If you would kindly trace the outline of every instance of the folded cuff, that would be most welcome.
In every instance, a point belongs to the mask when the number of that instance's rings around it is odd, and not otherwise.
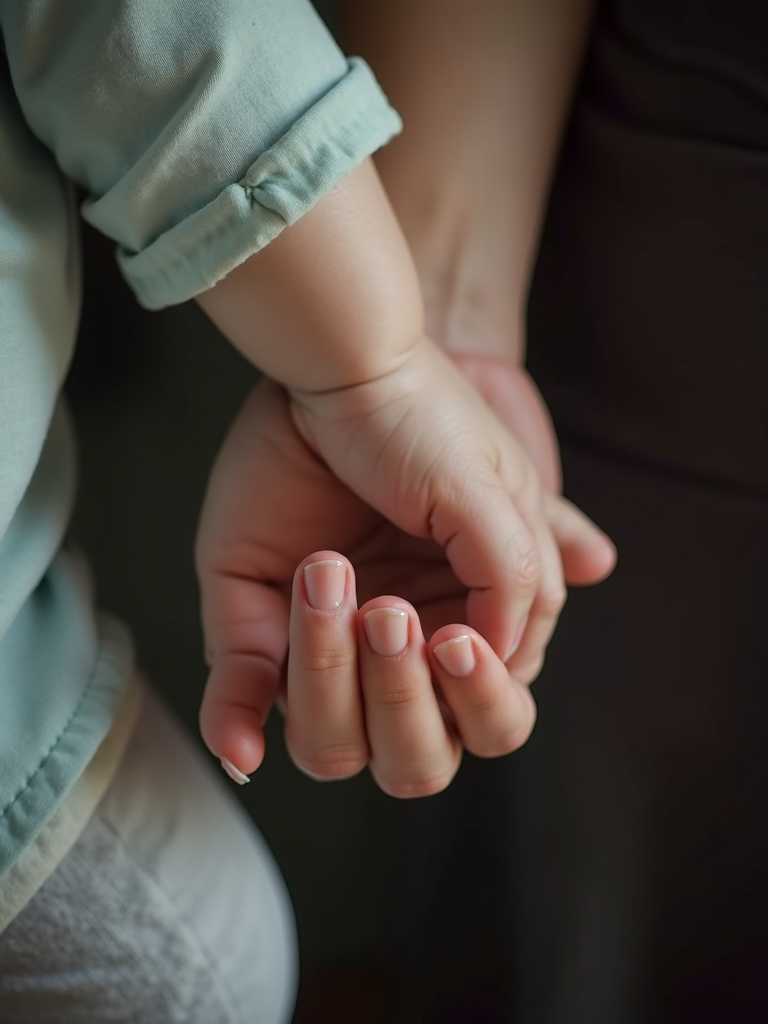
[[[286,226],[294,223],[316,203],[319,198],[401,130],[401,120],[389,104],[368,65],[358,58],[350,59],[346,76],[309,110],[272,147],[257,158],[241,181],[226,186],[213,201],[180,222],[138,253],[118,252],[118,264],[141,304],[151,310],[180,303],[204,291],[274,239]]]

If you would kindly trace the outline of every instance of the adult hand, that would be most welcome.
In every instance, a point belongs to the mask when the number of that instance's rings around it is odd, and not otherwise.
[[[212,669],[201,712],[202,732],[211,750],[246,775],[257,768],[263,756],[263,726],[282,680],[286,680],[287,741],[295,763],[314,777],[335,778],[351,775],[368,765],[383,790],[401,796],[433,793],[445,787],[457,770],[463,746],[482,757],[512,751],[528,737],[535,711],[526,685],[538,670],[538,660],[522,647],[506,666],[477,631],[464,626],[468,588],[458,579],[439,544],[405,534],[345,487],[307,445],[295,428],[284,391],[264,381],[246,403],[225,444],[212,478],[201,526],[197,554],[208,656]],[[578,517],[571,517],[577,531],[562,543],[565,572],[586,583],[610,571],[612,546],[590,526],[580,532]],[[525,413],[536,397],[524,377],[511,375],[501,389],[508,415],[523,417],[529,430],[536,417]],[[500,387],[499,376],[475,361],[478,375]]]

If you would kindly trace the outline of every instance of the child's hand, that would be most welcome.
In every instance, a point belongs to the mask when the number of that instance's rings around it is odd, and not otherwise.
[[[404,795],[436,792],[454,777],[463,745],[481,757],[506,753],[525,740],[534,720],[534,707],[524,684],[537,673],[543,647],[559,609],[538,598],[523,643],[507,668],[475,631],[454,624],[466,619],[467,582],[462,585],[442,549],[429,540],[410,538],[353,495],[311,452],[295,430],[283,391],[265,383],[258,388],[231,431],[214,473],[202,523],[198,555],[211,674],[200,719],[210,750],[250,773],[263,757],[262,727],[283,674],[290,617],[291,655],[288,670],[288,742],[295,761],[311,774],[327,777],[350,775],[369,763],[386,792]],[[595,582],[612,567],[611,544],[578,514],[558,505],[553,515],[568,574],[580,583]],[[508,368],[508,391],[519,419],[530,426],[543,418],[522,373]],[[405,651],[385,657],[376,653],[367,635],[382,619],[409,639]],[[374,497],[383,473],[409,470],[390,451],[366,485]],[[356,567],[359,599],[369,602],[356,613],[352,568],[336,550],[346,551]],[[293,605],[288,598],[294,568],[307,551],[331,548],[305,559],[295,577]],[[418,441],[424,419],[417,413],[406,436]],[[341,585],[341,597],[316,583],[326,575]],[[382,607],[407,611],[404,617],[393,611],[366,618],[364,613]],[[308,598],[314,586],[315,603],[338,604],[335,608],[312,608]],[[465,381],[459,380],[457,407],[467,400]],[[396,511],[395,480],[385,504]],[[455,676],[440,665],[439,652],[453,670],[468,674]],[[549,459],[546,437],[538,446],[541,459]],[[501,444],[508,445],[507,433],[494,423]],[[444,640],[463,639],[433,653]],[[480,378],[489,362],[478,359]],[[403,481],[404,494],[414,494],[412,485]],[[543,507],[557,500],[539,495]],[[432,682],[441,692],[443,716]],[[469,387],[471,410],[477,397]],[[329,564],[303,569],[318,560]],[[394,591],[400,598],[380,598]],[[540,640],[528,638],[534,628]]]
[[[578,510],[543,487],[538,472],[522,446],[492,411],[491,407],[445,354],[425,339],[388,375],[362,385],[319,394],[292,392],[290,409],[299,432],[332,471],[369,505],[409,535],[434,540],[442,548],[457,578],[468,588],[466,621],[482,634],[505,663],[519,647],[516,665],[535,675],[566,594],[560,550],[577,546],[599,562],[602,576],[613,566],[613,546]]]
[[[395,796],[427,795],[447,787],[459,765],[463,746],[484,757],[508,753],[527,740],[536,714],[527,686],[515,680],[481,637],[464,627],[448,625],[464,618],[466,593],[435,543],[405,536],[351,493],[311,452],[294,429],[284,391],[264,381],[250,396],[230,434],[215,468],[201,526],[197,553],[210,674],[201,711],[201,730],[210,750],[248,774],[257,768],[264,754],[262,726],[282,685],[288,750],[298,767],[316,778],[337,779],[354,775],[368,765],[381,788]],[[434,648],[459,635],[470,639],[449,645],[443,657],[459,676],[443,669]],[[319,550],[296,566],[301,552],[326,544],[345,550],[356,567],[335,550]],[[407,641],[395,655],[378,654],[373,645],[388,641],[399,647],[404,633]],[[440,705],[434,683],[439,686],[445,703]]]

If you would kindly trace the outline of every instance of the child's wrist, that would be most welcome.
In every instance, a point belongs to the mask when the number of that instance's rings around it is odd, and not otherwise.
[[[324,388],[294,386],[288,385],[285,389],[292,406],[302,416],[314,419],[363,418],[396,398],[420,390],[426,382],[433,383],[425,369],[435,359],[441,358],[437,347],[422,333],[411,343],[374,362],[357,366],[357,374],[340,372],[338,385]]]
[[[406,359],[423,332],[423,308],[418,278],[406,243],[370,160],[365,163],[334,189],[324,195],[311,210],[212,289],[197,298],[203,308],[236,347],[265,374],[287,388],[319,392],[354,386],[383,377]]]

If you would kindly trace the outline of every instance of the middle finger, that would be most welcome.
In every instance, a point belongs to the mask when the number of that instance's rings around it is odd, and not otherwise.
[[[432,679],[424,638],[417,614],[409,603],[396,597],[379,597],[364,605],[359,614],[359,660],[368,740],[371,750],[371,771],[379,786],[391,796],[408,797],[432,795],[446,788],[458,770],[462,751],[461,740],[447,725],[441,712]]]

